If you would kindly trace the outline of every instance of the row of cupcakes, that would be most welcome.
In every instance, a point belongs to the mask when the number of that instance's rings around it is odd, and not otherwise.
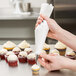
[[[8,42],[4,43],[2,47],[5,49],[8,49],[6,50],[11,51],[17,46],[23,51],[25,48],[29,48],[30,46],[30,44],[25,40],[23,41],[17,45],[16,44],[11,41],[6,41]]]
[[[10,66],[17,66],[18,62],[18,59],[20,63],[24,63],[29,62],[27,63],[32,65],[36,63],[36,57],[35,53],[33,53],[31,48],[27,48],[27,50],[26,49],[23,51],[17,51],[19,50],[15,51],[17,50],[13,51],[8,51],[5,49],[0,50],[0,56],[1,60],[6,60],[7,64],[8,62]],[[19,49],[18,47],[15,47],[13,50],[16,48]],[[27,51],[28,49],[30,51]],[[11,62],[11,63],[10,64],[10,62]]]

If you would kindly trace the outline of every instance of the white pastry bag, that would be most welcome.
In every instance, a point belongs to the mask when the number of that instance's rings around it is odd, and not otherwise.
[[[47,23],[44,19],[43,22],[36,27],[35,32],[35,47],[36,53],[38,56],[43,48],[44,42],[45,44],[46,37],[48,33],[49,29],[49,28]],[[42,14],[48,17],[50,17],[50,16],[52,13],[54,7],[53,7],[51,3],[50,5],[47,3],[43,3],[41,6],[40,14]]]

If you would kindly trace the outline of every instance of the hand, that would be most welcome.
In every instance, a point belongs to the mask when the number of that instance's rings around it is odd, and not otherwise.
[[[57,70],[64,69],[68,69],[68,66],[74,61],[68,58],[63,57],[63,56],[52,54],[47,54],[49,55],[45,54],[40,54],[40,58],[38,60],[41,65],[49,71]],[[42,58],[43,58],[43,59],[42,60]]]
[[[39,24],[44,20],[46,20],[50,30],[49,31],[47,36],[54,39],[57,39],[58,36],[57,36],[62,29],[56,22],[56,21],[47,17],[43,15],[40,15],[38,18],[36,25],[37,28],[38,24]]]

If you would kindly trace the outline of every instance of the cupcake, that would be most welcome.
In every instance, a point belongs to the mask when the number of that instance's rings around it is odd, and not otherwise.
[[[59,51],[55,49],[51,50],[50,51],[51,54],[55,54],[59,55]]]
[[[21,42],[18,46],[23,52],[25,48],[29,48],[30,46],[29,42],[28,44],[25,40]]]
[[[25,48],[25,50],[24,51],[28,54],[32,53],[32,49],[30,48]]]
[[[65,55],[65,57],[72,59],[74,59],[75,61],[76,56],[74,51],[70,50],[69,52],[68,49]]]
[[[12,67],[14,67],[18,66],[18,59],[16,55],[9,55],[7,59],[8,61],[8,65]]]
[[[6,49],[2,49],[1,51],[0,49],[0,57],[3,61],[5,58],[5,54],[6,56],[7,50]]]
[[[23,63],[27,62],[27,53],[23,51],[19,53],[18,58],[20,63]]]
[[[50,46],[49,45],[45,43],[43,46],[43,50],[45,50],[47,54],[49,54],[50,48]]]
[[[8,62],[7,58],[8,58],[9,55],[13,55],[15,54],[11,51],[10,51],[6,53],[5,58],[6,62]]]
[[[55,46],[55,50],[56,48],[60,53],[60,55],[64,56],[66,51],[67,46],[65,45],[59,41],[58,41]]]
[[[17,47],[16,46],[13,50],[14,53],[17,57],[20,51],[21,53],[21,49]]]
[[[3,48],[9,50],[7,51],[12,51],[16,46],[13,42],[9,41],[5,42],[7,43],[4,43]]]
[[[27,60],[28,64],[32,64],[30,65],[36,64],[36,57],[35,53],[31,53],[27,56]]]
[[[36,64],[35,64],[31,67],[32,71],[32,74],[35,75],[39,75],[39,73],[40,67]]]

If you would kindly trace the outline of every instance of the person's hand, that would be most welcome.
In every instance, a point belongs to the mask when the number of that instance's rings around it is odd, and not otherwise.
[[[49,71],[51,71],[63,69],[68,69],[68,67],[72,62],[73,60],[70,59],[59,55],[51,54],[47,54],[49,55],[42,53],[44,54],[40,54],[40,56],[38,60],[41,65]]]
[[[46,20],[50,30],[49,31],[47,36],[54,39],[57,39],[59,33],[62,29],[56,22],[56,21],[45,16],[41,14],[38,18],[36,25],[37,28],[38,24],[39,24],[44,20]]]

